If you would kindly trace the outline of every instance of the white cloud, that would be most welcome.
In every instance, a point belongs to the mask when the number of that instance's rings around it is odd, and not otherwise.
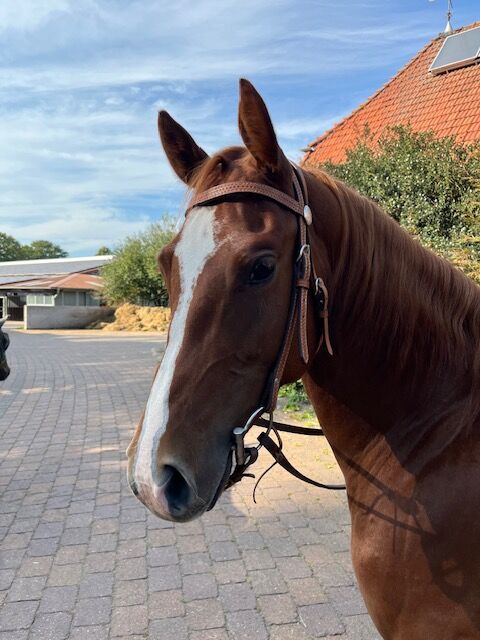
[[[188,129],[208,151],[239,141],[236,125],[236,80],[240,75],[257,79],[272,92],[271,106],[280,140],[289,156],[299,158],[301,148],[355,105],[356,97],[336,103],[323,102],[322,93],[334,92],[334,78],[344,73],[371,71],[413,53],[426,38],[425,12],[387,16],[381,0],[357,2],[316,0],[204,0],[192,1],[142,0],[3,0],[0,4],[0,32],[3,40],[0,55],[0,84],[3,88],[0,109],[0,227],[25,242],[41,237],[54,240],[73,253],[90,252],[101,244],[111,245],[125,235],[145,226],[152,217],[180,207],[182,189],[163,157],[156,130],[156,109],[165,108]],[[386,49],[393,57],[385,61]]]

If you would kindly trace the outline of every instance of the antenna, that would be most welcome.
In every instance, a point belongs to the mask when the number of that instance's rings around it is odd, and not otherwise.
[[[451,22],[451,20],[453,12],[453,2],[452,0],[448,0],[447,9],[447,23],[445,28],[443,32],[443,34],[447,36],[452,34],[454,30],[453,29]],[[435,0],[429,0],[430,3],[435,2]]]
[[[448,0],[447,19],[447,23],[443,34],[450,35],[453,33],[453,28],[451,22],[452,15],[453,11],[453,4],[452,0]]]

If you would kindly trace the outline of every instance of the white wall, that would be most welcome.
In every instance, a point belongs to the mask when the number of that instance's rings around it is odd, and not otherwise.
[[[66,306],[54,306],[26,305],[24,308],[25,317],[24,324],[24,329],[73,329],[84,328],[93,322],[106,319],[112,314],[112,310],[106,307]]]

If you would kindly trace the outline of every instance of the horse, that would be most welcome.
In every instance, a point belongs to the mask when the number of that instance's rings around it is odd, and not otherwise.
[[[3,332],[3,326],[8,318],[4,318],[0,319],[0,381],[4,380],[8,377],[10,373],[10,369],[8,363],[7,364],[6,352],[10,343],[9,335]]]
[[[182,228],[174,240],[161,251],[158,261],[169,291],[172,315],[165,355],[156,373],[144,413],[127,451],[129,484],[136,496],[158,517],[178,522],[188,521],[211,509],[231,478],[234,427],[249,423],[251,414],[268,406],[279,385],[301,379],[345,478],[352,525],[351,550],[353,565],[366,606],[382,637],[389,640],[480,639],[480,326],[480,288],[449,263],[425,249],[377,205],[316,168],[293,168],[281,150],[266,105],[251,83],[241,79],[238,123],[244,146],[229,147],[209,157],[167,112],[159,113],[159,130],[165,153],[174,171],[193,195]],[[294,312],[300,328],[285,348],[286,329],[292,334],[292,287],[300,292]],[[315,278],[297,273],[296,264],[308,253]],[[316,303],[319,282],[329,299]],[[299,252],[299,234],[309,233]],[[282,378],[272,380],[272,370]]]

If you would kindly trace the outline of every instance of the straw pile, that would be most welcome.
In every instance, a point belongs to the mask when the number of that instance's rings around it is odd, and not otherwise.
[[[107,324],[101,328],[106,331],[167,331],[170,320],[170,309],[165,307],[144,307],[126,303],[117,308],[115,312],[115,320],[111,323]]]

